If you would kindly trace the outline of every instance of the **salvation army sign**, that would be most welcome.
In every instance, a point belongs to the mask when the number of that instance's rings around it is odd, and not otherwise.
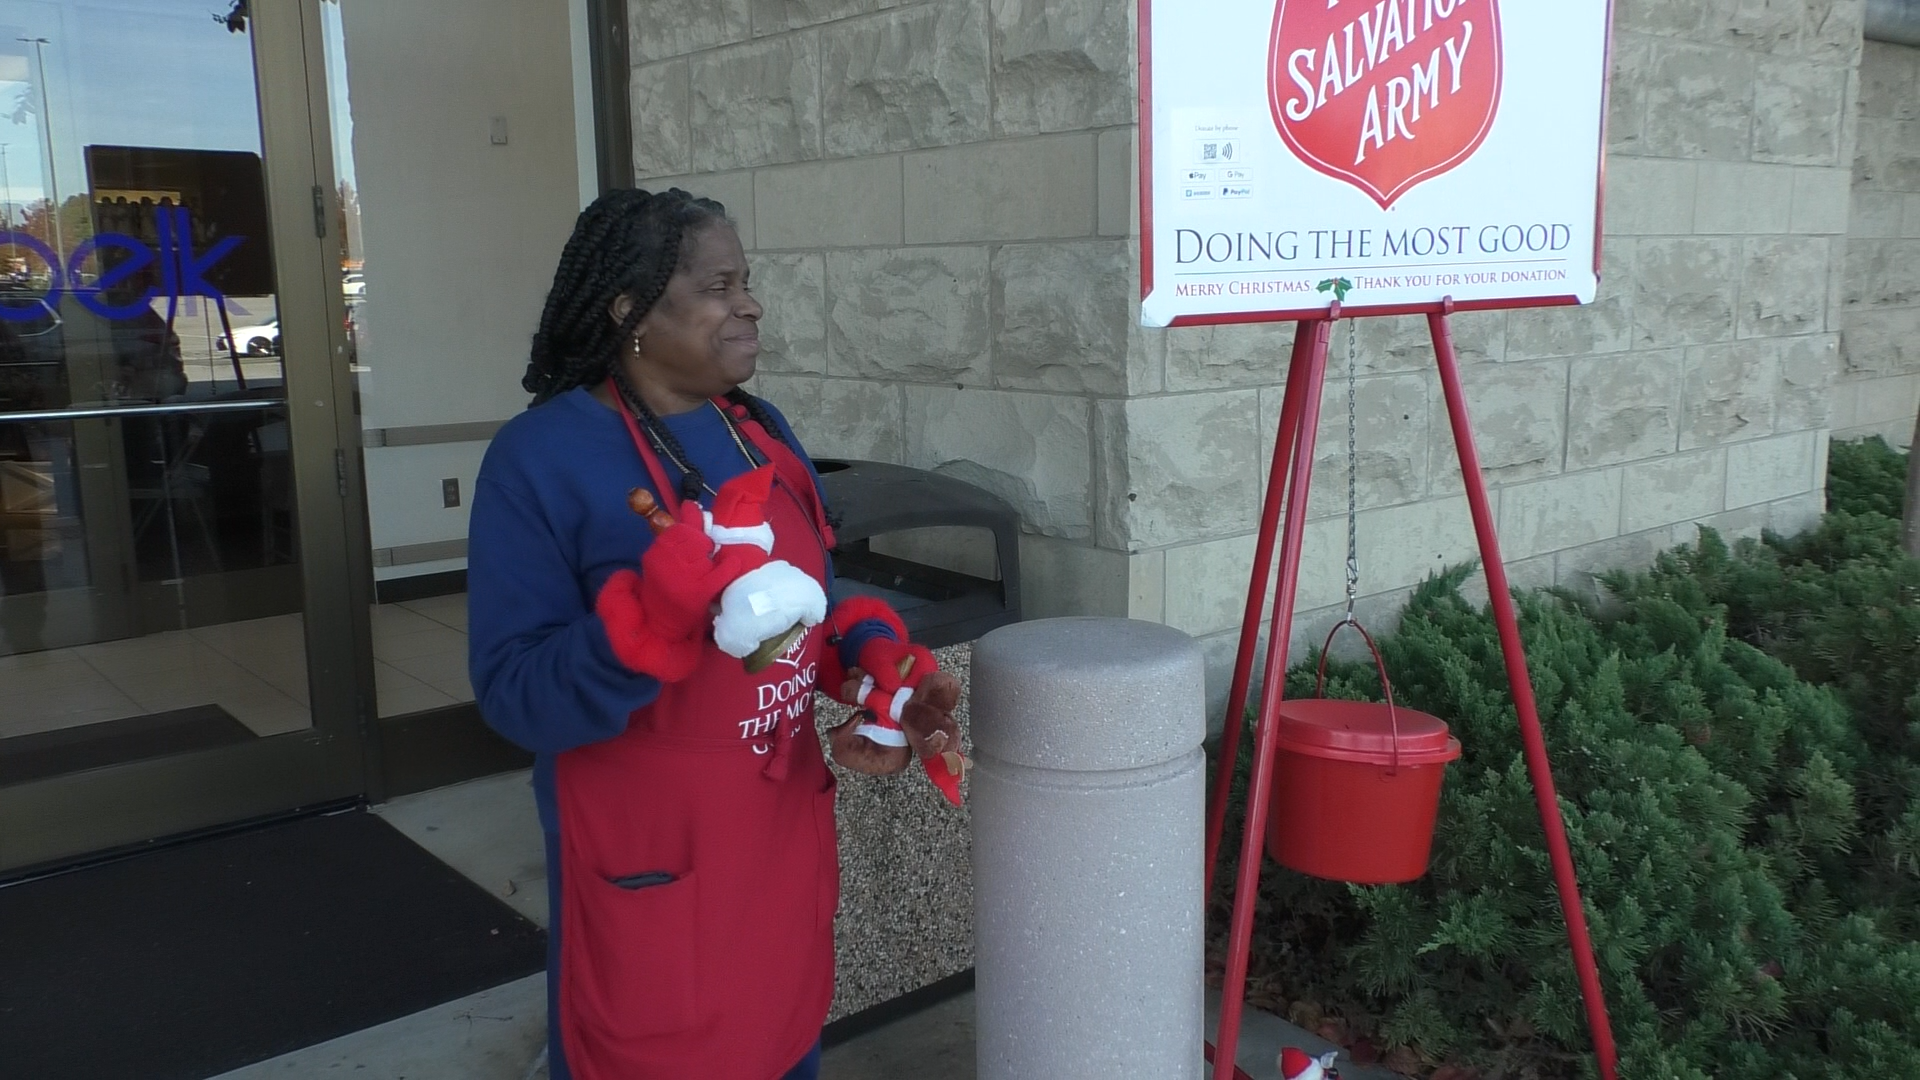
[[[1598,220],[1609,0],[1217,0],[1207,3],[1141,0],[1142,158],[1142,322],[1151,326],[1293,318],[1323,310],[1339,291],[1349,311],[1410,310],[1451,300],[1461,308],[1588,302],[1597,290]]]
[[[1500,101],[1501,69],[1498,0],[1478,0],[1417,4],[1389,0],[1358,14],[1322,0],[1280,0],[1274,16],[1269,59],[1269,101],[1281,139],[1309,167],[1357,186],[1386,208],[1416,183],[1451,170],[1480,147],[1495,118]],[[1412,65],[1394,62],[1411,51]]]

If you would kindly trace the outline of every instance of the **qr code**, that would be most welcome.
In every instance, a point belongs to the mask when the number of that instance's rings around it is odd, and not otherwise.
[[[1196,161],[1201,164],[1222,164],[1234,162],[1241,152],[1236,140],[1226,139],[1209,139],[1198,141],[1196,148]]]

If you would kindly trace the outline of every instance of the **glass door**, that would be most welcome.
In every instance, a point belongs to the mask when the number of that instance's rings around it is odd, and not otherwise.
[[[325,114],[318,20],[312,5],[288,0],[0,0],[0,872],[355,794],[365,789],[358,717],[366,711],[364,625],[354,618],[368,591],[350,562],[358,476],[342,453],[353,424],[340,292],[341,248],[313,136]]]

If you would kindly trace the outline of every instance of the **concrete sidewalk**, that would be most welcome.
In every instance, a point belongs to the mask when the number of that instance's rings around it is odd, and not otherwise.
[[[359,1080],[547,1080],[544,1053],[546,1030],[544,975],[535,975],[476,995],[225,1074],[216,1080],[285,1080],[337,1077]],[[967,993],[835,1047],[823,1055],[822,1077],[828,1080],[968,1080],[975,1076],[973,997]]]
[[[217,1080],[286,1080],[351,1076],[356,1080],[546,1080],[544,975],[536,975],[483,993],[226,1074]],[[950,1000],[830,1050],[823,1057],[823,1077],[832,1080],[970,1080],[974,1075],[974,1032],[971,994]]]
[[[285,1080],[352,1076],[353,1080],[545,1080],[546,1003],[544,974],[537,974],[474,995],[222,1075],[212,1080]],[[375,811],[419,844],[541,926],[548,924],[547,896],[539,828],[527,790],[526,772],[491,777],[395,800]],[[823,1055],[823,1080],[972,1080],[976,1073],[974,998],[969,992],[836,1046]],[[1279,1047],[1293,1044],[1318,1054],[1331,1046],[1274,1016],[1248,1012],[1238,1062],[1255,1080],[1275,1080]],[[1343,1080],[1396,1080],[1395,1074],[1342,1066]],[[1216,1020],[1209,1001],[1209,1030]]]
[[[542,1046],[545,1035],[544,976],[537,975],[462,1000],[230,1073],[217,1080],[286,1080],[350,1076],[357,1080],[547,1080]],[[977,1075],[973,994],[959,996],[830,1049],[823,1055],[822,1080],[972,1080]],[[1279,1047],[1294,1044],[1317,1054],[1333,1047],[1273,1016],[1250,1010],[1246,1017],[1238,1063],[1254,1080],[1276,1080]],[[1400,1080],[1395,1073],[1341,1063],[1342,1080]]]

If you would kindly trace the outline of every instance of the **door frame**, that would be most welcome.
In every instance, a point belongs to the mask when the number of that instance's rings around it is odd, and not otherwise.
[[[281,328],[309,678],[311,727],[242,744],[102,767],[0,788],[0,875],[199,830],[365,796],[379,768],[369,606],[372,599],[371,554],[358,454],[359,425],[348,361],[335,218],[332,155],[318,0],[252,0],[250,25]]]

